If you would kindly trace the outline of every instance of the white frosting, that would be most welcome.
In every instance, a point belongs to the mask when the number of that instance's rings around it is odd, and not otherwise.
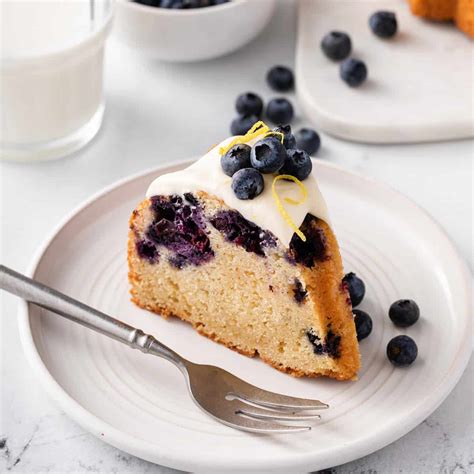
[[[279,212],[271,191],[274,174],[264,174],[265,188],[261,194],[252,200],[239,200],[235,195],[231,187],[231,178],[221,170],[219,148],[229,143],[235,137],[231,137],[216,146],[200,159],[185,169],[174,173],[165,174],[155,179],[148,188],[147,196],[176,194],[181,195],[187,192],[204,191],[211,195],[215,195],[226,203],[226,205],[237,210],[246,218],[264,229],[270,230],[284,245],[288,246],[294,231]],[[302,223],[306,214],[310,213],[330,224],[327,207],[316,181],[314,170],[304,182],[309,197],[301,204],[294,205],[284,202],[284,198],[288,197],[297,200],[301,199],[301,190],[295,183],[283,180],[277,181],[276,188],[285,208],[294,223],[298,228]],[[248,144],[252,145],[260,138],[256,138]]]

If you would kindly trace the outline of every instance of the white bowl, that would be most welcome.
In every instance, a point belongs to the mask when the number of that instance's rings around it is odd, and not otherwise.
[[[152,58],[169,61],[195,61],[208,59],[227,54],[243,46],[257,36],[271,19],[275,5],[275,0],[234,0],[228,3],[209,7],[185,10],[173,10],[147,6],[128,0],[117,0],[116,4],[115,33],[123,42]]]

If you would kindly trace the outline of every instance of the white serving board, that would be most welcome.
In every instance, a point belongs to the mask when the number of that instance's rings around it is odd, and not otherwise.
[[[474,54],[473,41],[450,24],[426,21],[412,15],[405,0],[300,0],[296,58],[296,70],[297,92],[304,112],[316,127],[338,137],[357,141],[377,143],[396,143],[447,140],[474,136]],[[364,61],[368,68],[368,80],[358,88],[349,88],[339,77],[339,62],[334,62],[325,57],[320,47],[321,38],[331,30],[347,31],[352,40],[353,50],[351,55]],[[399,29],[395,37],[386,41],[373,35],[368,25],[369,15],[378,10],[396,11]]]

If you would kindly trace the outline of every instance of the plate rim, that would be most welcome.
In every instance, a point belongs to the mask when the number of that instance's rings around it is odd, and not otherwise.
[[[123,451],[153,463],[184,470],[206,470],[206,472],[223,472],[231,468],[224,460],[200,459],[187,460],[171,456],[164,452],[157,452],[156,445],[123,432],[91,413],[65,391],[49,371],[36,348],[30,324],[30,304],[20,299],[18,309],[20,338],[25,356],[31,368],[45,390],[54,400],[65,414],[87,431],[103,441]],[[460,379],[470,359],[472,347],[469,335],[472,331],[467,330],[451,365],[451,369],[445,378],[445,385],[427,395],[422,411],[415,407],[409,422],[388,425],[375,439],[370,434],[346,444],[343,455],[338,454],[338,448],[329,449],[322,460],[320,455],[296,453],[272,465],[270,460],[253,461],[243,457],[239,466],[232,466],[234,472],[247,472],[268,469],[283,471],[293,468],[320,469],[332,467],[328,459],[334,459],[338,465],[366,456],[396,441],[409,432],[435,411],[447,397]],[[137,172],[117,180],[101,189],[82,201],[63,217],[38,247],[25,274],[33,277],[45,253],[61,230],[81,212],[105,195],[125,185],[149,174],[162,172],[166,168],[190,165],[196,158],[182,160],[170,161]],[[467,297],[465,302],[466,310],[465,325],[468,329],[473,325],[469,314],[469,297],[471,282],[470,272],[466,261],[460,254],[454,242],[441,225],[423,208],[413,200],[384,182],[349,170],[344,167],[318,159],[313,159],[317,166],[331,168],[350,177],[362,180],[385,191],[393,193],[425,216],[437,229],[448,245],[465,285]]]

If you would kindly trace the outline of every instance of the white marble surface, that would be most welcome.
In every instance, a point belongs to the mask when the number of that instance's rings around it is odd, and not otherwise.
[[[219,60],[187,65],[168,65],[139,61],[115,41],[109,44],[106,65],[107,108],[104,126],[96,140],[82,152],[62,161],[32,165],[2,163],[0,167],[1,203],[1,262],[21,271],[25,271],[36,249],[57,222],[76,205],[103,186],[137,171],[171,160],[178,160],[201,153],[227,134],[235,97],[240,91],[251,90],[272,96],[264,81],[265,71],[274,63],[293,64],[295,17],[292,2],[279,5],[277,15],[270,26],[257,41],[237,53]],[[99,472],[118,473],[166,473],[175,471],[148,463],[118,451],[85,432],[66,417],[46,395],[26,364],[19,342],[16,317],[17,300],[1,293],[1,370],[0,471],[31,473]],[[442,224],[472,268],[472,191],[474,143],[469,141],[397,146],[367,145],[346,142],[322,135],[321,158],[386,182],[414,199]],[[472,399],[473,385],[473,365],[472,360],[459,384],[435,413],[405,437],[382,450],[357,461],[335,468],[336,473],[467,473],[474,472]],[[306,123],[301,115],[295,122],[296,126]]]

